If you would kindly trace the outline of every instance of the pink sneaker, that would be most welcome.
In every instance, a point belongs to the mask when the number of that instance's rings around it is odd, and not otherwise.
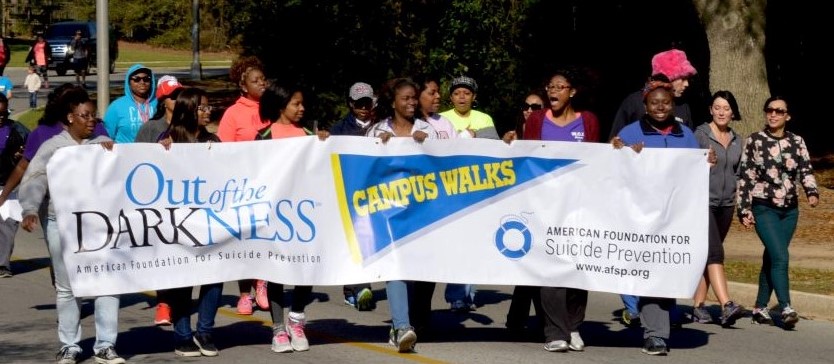
[[[293,348],[290,342],[290,338],[285,328],[281,327],[276,329],[273,336],[271,350],[278,353],[285,353],[292,352]]]
[[[291,344],[292,348],[296,351],[305,351],[309,350],[309,343],[304,331],[306,320],[302,318],[303,319],[294,319],[290,316],[287,321],[287,326],[289,330],[289,335],[291,340]]]
[[[263,280],[256,280],[255,301],[259,308],[263,310],[269,310],[269,302],[267,294],[267,282]]]
[[[236,310],[239,315],[252,315],[253,313],[252,301],[249,294],[242,294],[238,301]]]

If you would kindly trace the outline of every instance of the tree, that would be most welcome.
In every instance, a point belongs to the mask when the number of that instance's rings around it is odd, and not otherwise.
[[[745,136],[761,128],[760,108],[765,99],[769,96],[768,78],[764,53],[765,41],[765,0],[735,0],[721,1],[695,0],[694,2],[706,31],[710,51],[709,82],[713,91],[722,90],[730,90],[736,96],[743,119],[734,127],[741,135]]]

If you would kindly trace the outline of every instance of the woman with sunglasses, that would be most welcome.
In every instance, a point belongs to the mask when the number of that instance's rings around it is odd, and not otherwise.
[[[532,112],[526,121],[523,135],[525,140],[536,140],[578,142],[599,142],[599,123],[595,114],[589,111],[581,111],[574,106],[574,100],[584,89],[582,74],[579,69],[569,68],[556,71],[552,73],[545,88],[549,103],[548,108]],[[588,295],[586,290],[562,287],[541,287],[540,292],[544,326],[545,350],[553,352],[583,351],[585,346],[578,330],[584,319]],[[515,132],[508,132],[504,137],[505,141],[510,142],[516,138]]]
[[[786,130],[786,124],[791,118],[789,105],[783,97],[771,96],[764,104],[766,123],[763,130],[752,134],[747,138],[739,167],[738,192],[738,216],[742,224],[749,229],[754,227],[764,246],[763,261],[759,276],[759,289],[752,316],[753,323],[774,324],[768,308],[768,303],[774,290],[781,309],[782,328],[791,330],[799,320],[799,315],[791,306],[790,288],[788,271],[789,261],[789,245],[795,230],[799,214],[798,206],[799,202],[798,184],[802,185],[810,207],[816,207],[820,200],[808,150],[803,138]]]
[[[95,104],[83,89],[73,88],[62,95],[58,105],[63,114],[61,120],[66,129],[41,145],[25,172],[20,188],[20,200],[23,218],[20,226],[29,233],[38,225],[40,205],[49,195],[47,163],[59,148],[81,145],[100,144],[108,149],[112,149],[113,141],[105,136],[95,136],[94,132],[97,122]],[[44,227],[51,260],[54,270],[54,284],[56,292],[56,310],[58,317],[58,337],[62,345],[55,359],[60,363],[75,363],[82,351],[80,344],[81,338],[81,298],[74,296],[70,285],[68,273],[62,257],[65,244],[61,243],[53,204],[50,199],[48,210],[48,223]],[[94,309],[96,337],[93,347],[95,361],[99,363],[125,363],[124,359],[118,355],[114,349],[118,334],[119,296],[97,296],[95,300]]]
[[[125,95],[115,100],[108,106],[104,120],[104,124],[110,137],[117,143],[131,143],[135,140],[139,130],[155,114],[158,102],[154,96],[156,83],[154,74],[150,69],[140,64],[135,64],[128,69],[124,84]]]

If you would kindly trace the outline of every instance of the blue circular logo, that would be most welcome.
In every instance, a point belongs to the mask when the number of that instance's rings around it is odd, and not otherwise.
[[[495,234],[495,241],[496,247],[501,254],[511,259],[519,259],[526,255],[530,250],[532,245],[532,235],[528,228],[524,223],[523,219],[515,216],[509,216],[509,218],[500,225]]]

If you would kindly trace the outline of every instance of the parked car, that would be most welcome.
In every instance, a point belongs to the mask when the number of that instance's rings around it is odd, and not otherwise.
[[[95,22],[68,21],[53,23],[47,28],[44,34],[45,39],[50,45],[52,53],[52,59],[48,66],[48,70],[54,70],[60,76],[66,75],[67,70],[71,68],[67,51],[76,31],[81,30],[83,38],[87,40],[90,51],[88,55],[89,67],[95,67],[98,73],[99,68],[97,64],[97,31]],[[109,73],[115,72],[115,62],[118,57],[118,44],[112,27],[110,27],[109,46],[110,63],[108,69]]]

